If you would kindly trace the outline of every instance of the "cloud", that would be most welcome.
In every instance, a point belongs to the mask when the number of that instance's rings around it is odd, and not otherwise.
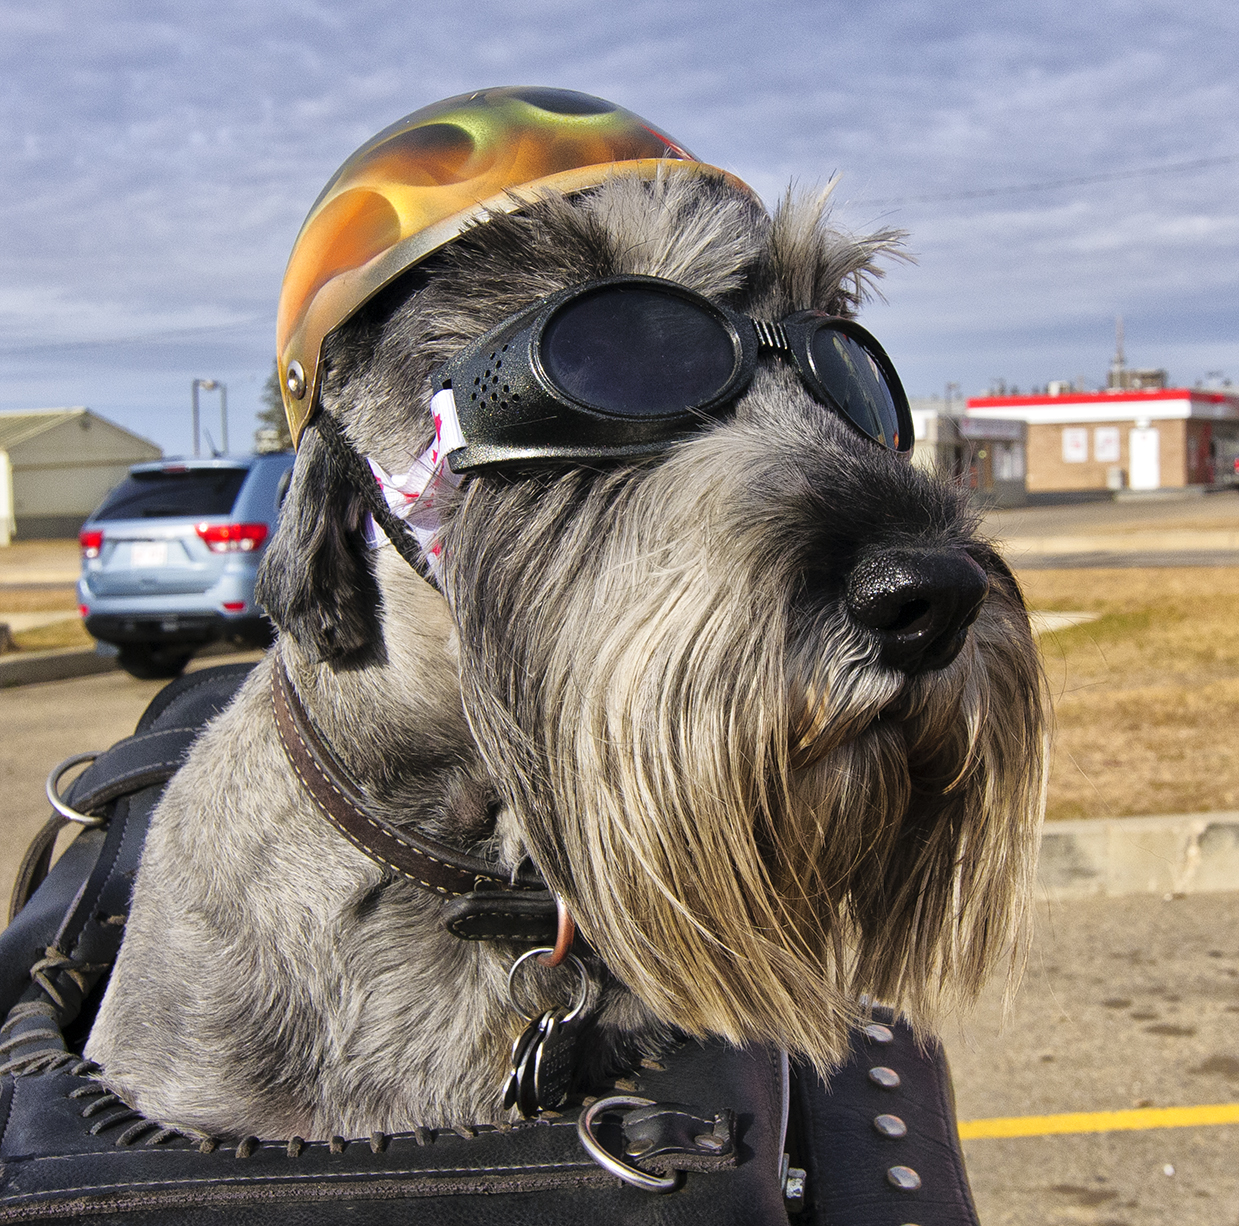
[[[909,198],[1060,180],[1238,153],[1239,85],[1233,55],[1239,21],[1234,5],[1198,0],[1189,7],[1134,2],[935,5],[902,2],[638,0],[622,9],[599,0],[453,0],[357,0],[347,6],[299,0],[192,5],[172,0],[0,0],[0,404],[86,402],[116,415],[162,413],[164,445],[183,448],[187,435],[175,412],[195,374],[237,380],[236,411],[251,412],[270,362],[273,309],[285,260],[304,214],[333,169],[366,137],[418,105],[486,84],[545,83],[599,93],[644,114],[705,158],[736,171],[773,202],[791,179],[818,185],[841,173],[839,219],[857,230],[884,223],[908,227],[920,265],[891,273],[887,302],[869,312],[914,390],[935,391],[948,377],[974,387],[997,375],[1026,384],[1061,375],[1065,361],[1103,374],[1115,312],[1125,313],[1130,337],[1148,336],[1148,364],[1161,364],[1158,346],[1182,356],[1181,378],[1239,366],[1235,334],[1239,164],[1021,194],[919,202]],[[166,334],[201,326],[198,343]],[[154,337],[136,358],[130,337]],[[97,342],[122,341],[105,361]]]

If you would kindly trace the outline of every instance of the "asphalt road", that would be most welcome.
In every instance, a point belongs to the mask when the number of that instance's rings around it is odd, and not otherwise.
[[[1168,900],[1144,895],[1039,906],[1035,939],[1021,986],[1004,1027],[1001,984],[994,984],[964,1026],[949,1023],[942,1030],[955,1075],[960,1120],[1158,1107],[1183,1107],[1239,1101],[1239,891]],[[983,1226],[1232,1226],[1239,1221],[1239,1125],[965,1141],[965,1152]]]
[[[144,708],[165,683],[157,681],[143,682],[118,671],[88,677],[0,689],[0,787],[5,800],[0,849],[0,912],[6,917],[12,884],[28,843],[52,812],[43,792],[47,775],[54,766],[74,753],[103,749],[132,732]],[[191,662],[190,669],[236,660],[258,658],[254,653],[207,657]],[[73,835],[69,830],[60,837],[64,843]]]
[[[984,518],[984,531],[1003,542],[1010,562],[1017,569],[1054,569],[1206,566],[1219,567],[1239,566],[1239,491],[1231,489],[1203,495],[1164,491],[1157,496],[1056,505],[1040,505],[988,511]]]
[[[1239,528],[1239,489],[1206,494],[1180,495],[1168,489],[1153,497],[1030,506],[989,510],[984,517],[985,530],[998,537],[1070,534],[1117,533],[1184,528]]]
[[[1239,896],[1238,892],[1172,900],[1146,896],[1040,906],[1033,950],[1005,1029],[1000,985],[987,992],[977,1010],[962,1024],[950,1020],[942,1029],[955,1073],[961,1120],[1154,1106],[1184,1106],[1239,1101]],[[1239,1125],[969,1142],[964,1144],[983,1226],[1229,1226],[1239,1223]],[[0,868],[4,898],[27,840],[47,817],[42,785],[50,767],[74,751],[102,747],[129,733],[158,685],[116,673],[0,691],[0,772],[7,802]],[[907,1221],[917,1221],[910,1201]]]

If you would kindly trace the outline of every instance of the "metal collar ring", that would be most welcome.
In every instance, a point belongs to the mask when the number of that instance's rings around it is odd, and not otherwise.
[[[581,1012],[589,996],[589,980],[587,971],[582,962],[574,954],[568,954],[565,961],[570,962],[578,974],[578,993],[571,1006],[569,1013],[561,1019],[561,1024],[574,1020]],[[526,1012],[518,1000],[514,989],[516,972],[526,961],[539,955],[548,955],[553,953],[552,947],[539,947],[527,951],[515,960],[508,973],[508,983],[509,997],[514,1007],[521,1016],[532,1022],[536,1014]]]
[[[555,947],[549,955],[540,954],[537,959],[543,966],[554,967],[560,965],[568,956],[575,937],[575,924],[562,897],[556,894],[555,898],[557,910],[557,932]]]

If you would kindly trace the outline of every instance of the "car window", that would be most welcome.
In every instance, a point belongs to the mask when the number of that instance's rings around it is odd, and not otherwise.
[[[226,515],[230,513],[248,471],[244,468],[204,468],[178,472],[166,470],[132,473],[109,494],[93,517],[97,522],[135,518],[153,518]]]

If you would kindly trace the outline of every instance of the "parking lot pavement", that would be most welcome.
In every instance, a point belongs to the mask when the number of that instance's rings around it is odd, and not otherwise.
[[[1040,905],[1028,967],[1005,1027],[1001,985],[993,984],[963,1029],[949,1022],[942,1030],[954,1071],[960,1120],[1239,1102],[1239,891],[1165,900],[1147,895]],[[1239,1221],[1239,1124],[964,1141],[964,1148],[983,1226],[1231,1226]]]
[[[120,671],[0,690],[0,787],[4,800],[0,838],[0,923],[4,922],[12,885],[27,845],[52,812],[44,794],[45,779],[52,767],[72,754],[105,748],[132,732],[144,708],[165,683],[160,681],[140,681]],[[191,662],[190,669],[242,659],[257,659],[259,652],[206,656]]]

